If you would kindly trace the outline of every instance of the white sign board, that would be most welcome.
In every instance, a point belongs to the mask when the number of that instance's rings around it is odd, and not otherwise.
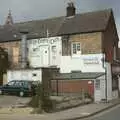
[[[84,65],[85,64],[100,64],[102,61],[102,56],[103,58],[102,54],[90,54],[86,55],[83,55],[82,57]]]

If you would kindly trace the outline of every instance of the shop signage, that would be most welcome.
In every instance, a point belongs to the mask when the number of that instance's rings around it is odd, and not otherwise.
[[[59,39],[60,41],[60,37],[53,37],[49,38],[43,38],[31,40],[31,43],[30,44],[36,45],[47,44],[51,44],[56,43]]]
[[[90,55],[92,56],[88,55],[87,57],[87,55],[83,57],[83,60],[84,64],[100,64],[100,57],[98,56],[94,56]]]

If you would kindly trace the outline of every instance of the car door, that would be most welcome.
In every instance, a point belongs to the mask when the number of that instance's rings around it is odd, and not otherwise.
[[[23,82],[21,81],[16,81],[14,85],[14,94],[18,95],[22,88],[23,84]]]
[[[7,83],[9,84],[4,85],[3,89],[5,93],[11,94],[13,92],[15,81],[11,81],[9,82]]]

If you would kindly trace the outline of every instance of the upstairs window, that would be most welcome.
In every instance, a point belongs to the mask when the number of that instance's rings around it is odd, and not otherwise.
[[[72,43],[72,55],[80,55],[81,53],[81,47],[80,43],[76,42],[74,43]]]

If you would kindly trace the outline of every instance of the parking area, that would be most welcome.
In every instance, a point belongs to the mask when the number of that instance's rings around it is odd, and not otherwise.
[[[30,101],[31,97],[22,97],[12,96],[4,95],[0,95],[0,108],[7,107],[21,107],[26,106],[26,104]]]

